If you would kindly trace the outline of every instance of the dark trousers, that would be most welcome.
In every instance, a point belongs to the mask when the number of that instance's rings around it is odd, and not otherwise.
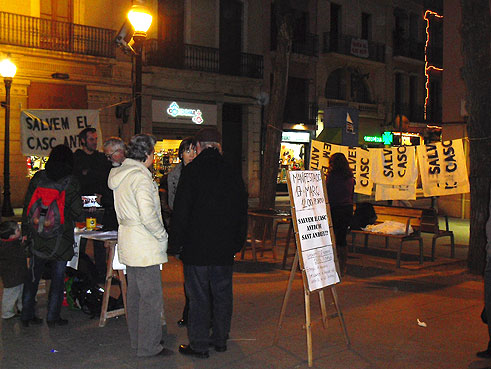
[[[192,349],[199,351],[208,351],[208,347],[210,342],[217,346],[222,346],[226,344],[227,339],[230,329],[233,305],[233,298],[232,281],[233,265],[221,266],[198,266],[185,264],[184,269],[185,285],[186,293],[189,299],[189,311],[187,324],[189,343]],[[210,321],[212,318],[212,334],[210,338]]]
[[[488,331],[490,339],[488,345],[488,350],[491,350],[491,258],[488,256],[485,269],[484,276],[484,282],[485,302],[485,306],[486,314],[488,325]]]
[[[343,275],[346,267],[347,257],[347,237],[348,229],[352,219],[353,215],[353,205],[347,205],[345,206],[331,207],[331,215],[336,242],[337,253],[341,271]]]
[[[94,262],[97,272],[98,283],[105,281],[106,272],[107,268],[107,263],[106,250],[104,246],[104,241],[93,240],[93,244]],[[86,253],[87,238],[81,237],[80,242],[80,253]]]
[[[51,281],[49,293],[47,319],[49,321],[57,321],[60,317],[61,306],[63,301],[64,283],[65,270],[66,266],[66,261],[52,261],[38,257],[33,255],[30,260],[29,272],[24,284],[23,297],[23,308],[21,318],[23,320],[29,320],[33,318],[35,314],[35,299],[38,289],[38,285],[47,263],[51,263]]]

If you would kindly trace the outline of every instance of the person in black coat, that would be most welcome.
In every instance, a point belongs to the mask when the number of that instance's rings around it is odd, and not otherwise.
[[[334,232],[336,243],[336,247],[341,275],[344,275],[346,270],[348,253],[347,248],[347,237],[348,229],[353,216],[354,177],[353,173],[344,154],[340,153],[336,153],[330,156],[326,184]]]
[[[226,343],[230,328],[233,302],[232,283],[232,273],[235,253],[240,251],[245,241],[247,229],[247,195],[242,178],[237,171],[225,163],[221,154],[221,135],[216,129],[207,127],[199,131],[196,136],[198,156],[189,164],[182,171],[174,203],[173,215],[171,219],[170,245],[177,248],[184,266],[185,289],[189,300],[188,332],[189,344],[180,346],[179,350],[181,354],[205,358],[209,357],[208,348],[210,344],[214,345],[216,351],[222,352],[227,350]],[[212,322],[212,332],[210,337],[210,318]]]

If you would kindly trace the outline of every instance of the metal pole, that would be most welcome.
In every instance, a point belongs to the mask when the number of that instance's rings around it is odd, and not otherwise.
[[[141,46],[136,49],[135,62],[135,134],[141,134],[141,127],[142,105],[142,48]]]
[[[2,215],[9,217],[14,215],[13,209],[11,204],[10,195],[10,185],[9,156],[9,143],[10,109],[10,90],[12,82],[12,78],[4,78],[6,93],[5,129],[4,150],[4,190],[3,194]]]

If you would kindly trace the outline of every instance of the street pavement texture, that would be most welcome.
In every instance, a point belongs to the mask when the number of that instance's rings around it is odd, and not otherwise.
[[[395,267],[396,244],[391,244],[388,250],[382,247],[383,240],[370,242],[367,250],[363,249],[349,257],[347,274],[336,288],[351,343],[347,346],[329,291],[325,294],[330,318],[326,329],[321,325],[318,293],[311,294],[313,354],[313,367],[327,369],[413,369],[437,368],[454,369],[491,367],[491,362],[476,358],[474,353],[487,347],[487,327],[479,320],[483,305],[483,284],[481,276],[467,274],[465,260],[467,251],[468,223],[451,223],[455,230],[461,228],[462,234],[457,234],[456,259],[449,259],[449,245],[440,239],[436,262],[430,262],[431,239],[425,237],[425,262],[421,267],[417,262],[416,245],[405,247],[400,270]],[[164,267],[162,273],[167,325],[163,327],[165,346],[176,353],[169,357],[137,358],[130,345],[124,317],[110,318],[104,328],[98,328],[98,318],[92,319],[80,311],[62,310],[62,316],[69,320],[69,326],[50,328],[44,323],[40,326],[22,327],[18,318],[1,322],[0,365],[1,369],[124,368],[225,368],[229,369],[308,368],[303,287],[300,272],[296,274],[287,308],[284,322],[276,346],[273,341],[290,271],[282,270],[280,260],[273,260],[271,252],[267,251],[255,264],[248,252],[244,261],[237,258],[234,276],[234,312],[227,352],[218,353],[211,349],[209,359],[191,358],[178,353],[179,344],[188,342],[185,328],[179,328],[176,323],[180,318],[184,303],[182,265],[173,256]],[[42,291],[38,296],[38,315],[45,318],[47,294]],[[278,254],[283,255],[280,242]],[[427,326],[423,327],[418,324],[418,319]]]

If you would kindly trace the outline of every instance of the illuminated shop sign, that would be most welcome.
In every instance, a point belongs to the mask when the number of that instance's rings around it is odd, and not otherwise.
[[[282,141],[287,142],[292,142],[305,143],[310,142],[310,133],[308,132],[283,132],[282,135]]]
[[[382,137],[380,136],[364,136],[364,141],[369,142],[374,142],[379,143],[383,142]]]
[[[187,117],[191,117],[192,122],[196,123],[197,124],[202,124],[203,122],[202,113],[200,109],[188,109],[179,107],[179,105],[175,101],[171,103],[167,109],[167,114],[168,114],[173,117],[179,117],[177,116]]]
[[[178,123],[198,125],[217,125],[217,105],[211,104],[203,104],[199,103],[170,100],[152,100],[152,118],[153,122],[174,123]]]

